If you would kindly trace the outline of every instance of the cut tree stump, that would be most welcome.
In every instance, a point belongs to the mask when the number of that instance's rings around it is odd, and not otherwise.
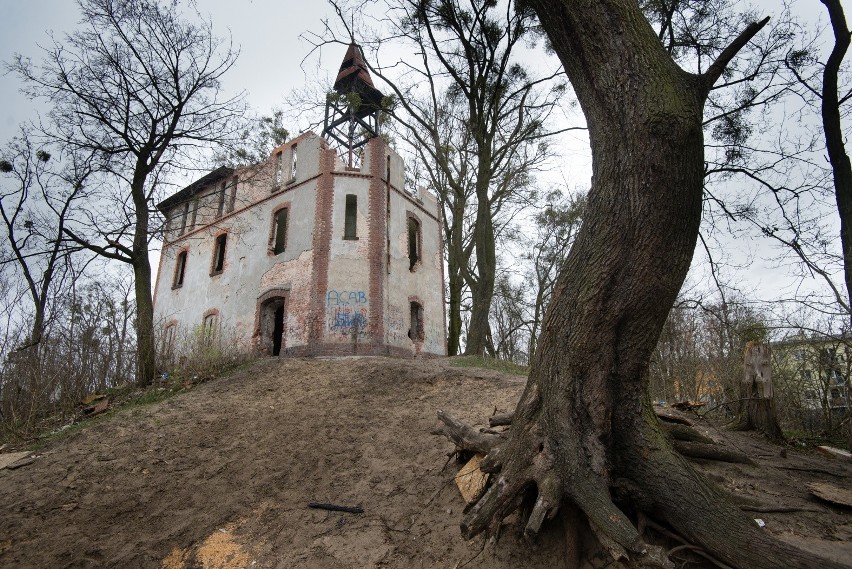
[[[741,401],[737,421],[731,428],[744,431],[755,430],[762,432],[771,440],[780,441],[784,439],[783,434],[778,423],[775,410],[771,364],[771,351],[769,345],[756,342],[747,342],[744,353],[744,374],[740,386],[740,395]]]

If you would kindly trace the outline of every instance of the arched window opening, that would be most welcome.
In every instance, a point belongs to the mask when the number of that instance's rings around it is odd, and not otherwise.
[[[218,327],[218,313],[214,311],[205,315],[203,320],[202,329],[202,343],[207,346],[212,345],[217,335]]]
[[[161,349],[163,361],[171,362],[174,354],[174,348],[177,325],[174,322],[165,327],[163,336],[162,351]]]

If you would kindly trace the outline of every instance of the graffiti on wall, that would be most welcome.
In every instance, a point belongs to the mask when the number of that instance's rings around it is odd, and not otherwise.
[[[360,336],[366,334],[369,305],[366,293],[362,291],[346,291],[328,290],[327,295],[327,324],[329,332],[346,336],[356,335]]]
[[[395,344],[408,346],[408,331],[409,327],[402,310],[396,306],[388,306],[387,327],[388,341]]]

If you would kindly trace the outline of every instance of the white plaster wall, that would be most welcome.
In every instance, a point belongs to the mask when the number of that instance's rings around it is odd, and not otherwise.
[[[287,317],[285,325],[285,348],[305,344],[307,329],[305,321],[311,292],[312,247],[315,213],[316,175],[319,165],[319,137],[298,138],[298,171],[302,171],[305,184],[293,183],[273,190],[272,177],[255,175],[240,180],[235,211],[212,224],[192,231],[166,245],[163,252],[155,302],[155,317],[162,326],[172,320],[178,320],[178,337],[185,336],[201,325],[205,312],[211,309],[218,309],[220,327],[226,341],[235,341],[248,346],[255,331],[258,297],[271,289],[285,289],[289,291]],[[274,213],[282,204],[289,207],[286,250],[278,255],[270,253]],[[215,237],[223,231],[228,233],[224,270],[219,274],[211,275]],[[212,220],[218,206],[218,184],[210,188],[199,193],[199,202],[208,213],[205,219]],[[189,247],[183,287],[172,289],[176,256],[183,247]],[[313,172],[303,170],[313,167]]]
[[[410,297],[415,296],[421,299],[424,313],[424,341],[420,351],[433,354],[446,355],[445,325],[443,308],[442,255],[440,247],[440,227],[436,220],[438,208],[435,199],[425,195],[421,203],[393,189],[391,195],[391,219],[390,223],[391,267],[387,285],[388,307],[386,314],[386,335],[388,344],[406,349],[414,350],[414,343],[408,336],[410,325]],[[422,241],[421,261],[414,271],[409,270],[407,222],[409,211],[417,214],[421,224]]]
[[[370,305],[380,300],[370,298],[368,255],[369,251],[368,202],[370,178],[364,176],[344,175],[334,175],[331,252],[329,262],[328,285],[325,293],[326,323],[325,336],[328,343],[348,344],[366,337],[366,327],[371,315]],[[356,240],[343,240],[345,223],[345,203],[347,194],[357,195],[357,209]]]

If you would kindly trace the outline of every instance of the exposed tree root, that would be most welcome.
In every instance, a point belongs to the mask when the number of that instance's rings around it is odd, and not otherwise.
[[[535,389],[529,389],[518,409],[524,428],[517,424],[508,432],[497,434],[482,433],[442,411],[438,415],[443,426],[433,432],[450,438],[460,451],[487,453],[480,469],[491,474],[490,484],[478,501],[468,507],[461,525],[462,534],[467,540],[491,528],[498,528],[502,520],[515,510],[522,509],[525,536],[533,541],[545,523],[562,511],[568,552],[572,558],[579,559],[577,525],[585,522],[611,557],[633,567],[674,568],[673,557],[688,551],[723,569],[734,567],[771,567],[772,562],[761,558],[774,548],[780,548],[790,567],[811,567],[817,558],[773,541],[740,511],[795,511],[781,506],[737,506],[709,484],[675,453],[663,447],[651,448],[650,456],[643,454],[644,461],[637,461],[635,456],[624,456],[625,464],[641,466],[624,469],[617,485],[591,470],[575,438],[558,438],[567,442],[560,447],[555,446],[542,428],[535,411],[540,401]],[[670,444],[683,454],[746,463],[751,463],[742,453],[695,442],[674,440]],[[644,534],[647,528],[681,544],[668,551],[645,541]],[[732,534],[746,540],[764,553],[745,552],[735,543],[728,543]],[[652,515],[683,531],[681,536],[651,519]],[[638,515],[638,528],[622,510],[624,506]],[[653,441],[654,429],[638,435]],[[822,567],[841,567],[819,559]],[[613,501],[613,495],[618,496],[620,507]],[[658,435],[664,440],[663,430],[657,430]]]
[[[662,420],[664,425],[678,424],[690,427],[694,426],[694,422],[683,413],[675,409],[666,407],[660,407],[654,406],[654,413]],[[511,425],[514,417],[514,412],[509,412],[505,413],[496,413],[489,418],[489,426],[491,427]]]
[[[694,422],[682,412],[672,408],[654,406],[654,411],[658,418],[665,422],[677,423],[689,426],[694,426]]]
[[[690,426],[691,422],[670,409],[655,408],[655,414],[662,419],[661,426],[666,433],[673,441],[673,448],[682,455],[691,458],[752,465],[755,464],[748,456],[741,452],[716,445],[715,441]],[[456,443],[460,450],[466,450],[487,453],[486,447],[491,448],[497,439],[489,439],[482,441],[480,437],[490,435],[500,435],[492,431],[477,432],[472,428],[462,424],[443,411],[438,411],[438,416],[445,424],[436,434],[444,434]],[[512,425],[514,413],[493,414],[489,419],[489,427]],[[457,439],[463,430],[465,434],[460,445]],[[448,423],[446,417],[451,421]]]
[[[762,513],[790,513],[806,511],[813,512],[818,512],[822,510],[815,508],[787,506],[753,505],[745,504],[739,506],[740,510]]]
[[[509,413],[495,414],[489,417],[489,427],[506,426],[511,425],[514,415],[514,413]]]
[[[431,432],[435,435],[443,435],[452,441],[456,446],[458,451],[465,451],[469,452],[487,454],[499,440],[499,436],[494,434],[482,433],[463,423],[450,414],[440,410],[436,413],[443,424],[438,428]]]
[[[673,439],[683,441],[707,444],[715,444],[715,441],[711,438],[704,435],[694,428],[678,423],[661,422],[661,425],[666,433]]]
[[[673,448],[682,455],[691,458],[735,463],[751,465],[756,465],[747,455],[738,451],[718,446],[719,445],[709,444],[679,440],[672,441]]]

